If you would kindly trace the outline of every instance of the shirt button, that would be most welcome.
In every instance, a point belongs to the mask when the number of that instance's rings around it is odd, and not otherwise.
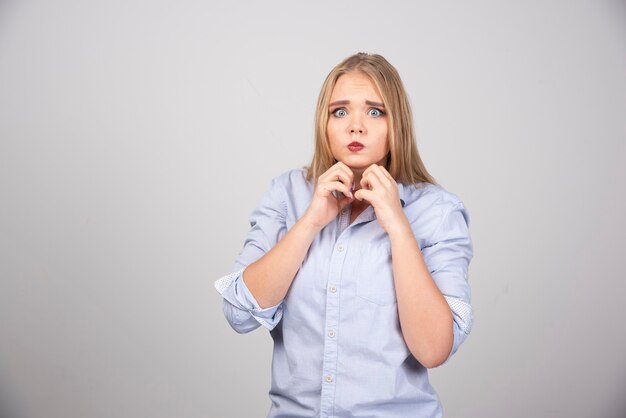
[[[337,251],[339,252],[343,252],[345,248],[343,244],[339,244],[337,247]]]
[[[334,330],[330,330],[328,333],[328,336],[332,338],[336,337],[334,336],[336,335]]]
[[[329,290],[331,291],[329,292],[335,293],[337,292],[337,288],[334,286],[330,286]]]
[[[332,375],[326,375],[325,378],[326,381],[330,383],[331,381],[332,383],[333,379]]]

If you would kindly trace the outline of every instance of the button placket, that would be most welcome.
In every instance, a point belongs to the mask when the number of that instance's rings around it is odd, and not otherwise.
[[[326,309],[325,324],[326,334],[324,338],[323,366],[321,378],[323,383],[322,386],[320,412],[321,416],[334,416],[334,405],[337,371],[338,340],[337,336],[339,323],[340,293],[340,287],[344,263],[348,248],[350,230],[347,228],[341,231],[332,252],[328,274],[326,298]],[[341,213],[340,218],[348,218],[347,214]]]

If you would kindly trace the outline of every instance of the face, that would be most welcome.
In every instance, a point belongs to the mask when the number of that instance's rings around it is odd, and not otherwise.
[[[359,72],[352,72],[341,75],[338,79],[331,95],[329,107],[329,117],[327,127],[327,134],[332,153],[336,160],[342,162],[352,169],[363,170],[372,164],[379,164],[384,165],[389,152],[388,129],[388,120],[382,99],[375,85],[367,75]]]

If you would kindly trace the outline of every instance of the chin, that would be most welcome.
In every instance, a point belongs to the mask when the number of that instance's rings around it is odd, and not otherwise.
[[[366,162],[360,161],[349,161],[349,158],[347,162],[346,160],[342,161],[343,162],[349,167],[353,169],[365,169],[372,165],[372,164],[376,164],[379,162],[377,161],[364,161]]]
[[[352,169],[363,169],[363,170],[370,166],[373,163],[359,163],[351,162],[343,160],[342,162],[347,166]]]

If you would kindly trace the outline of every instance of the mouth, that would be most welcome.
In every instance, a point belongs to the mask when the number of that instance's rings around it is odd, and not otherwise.
[[[348,148],[351,152],[355,152],[359,151],[364,148],[364,145],[362,143],[355,141],[351,142],[353,143],[348,144]]]

